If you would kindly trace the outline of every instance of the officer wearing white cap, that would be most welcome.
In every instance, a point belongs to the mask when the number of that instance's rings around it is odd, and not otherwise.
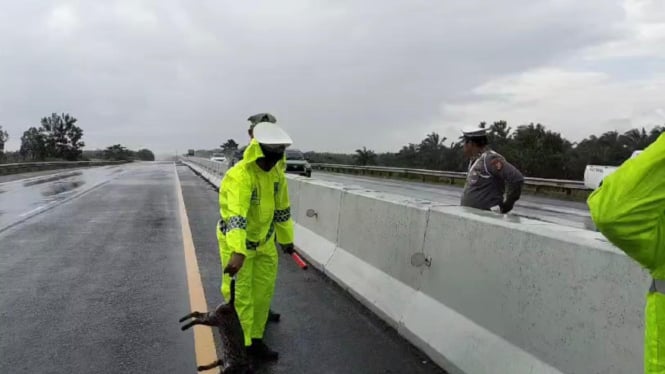
[[[248,134],[251,142],[254,137],[253,131],[257,124],[263,122],[276,123],[276,119],[274,115],[266,112],[262,112],[249,116],[247,119],[250,123]],[[243,154],[247,147],[246,146],[237,150],[231,162],[231,166],[243,159]],[[281,317],[280,313],[278,313],[270,309],[268,316],[268,322],[279,322]]]
[[[268,347],[262,340],[274,291],[278,265],[276,242],[280,244],[284,252],[293,253],[294,225],[291,215],[288,187],[283,168],[277,165],[284,159],[284,152],[292,143],[290,136],[276,124],[269,122],[260,122],[253,129],[253,138],[244,153],[243,159],[226,172],[220,187],[219,198],[221,218],[217,232],[223,274],[221,290],[225,299],[229,299],[231,277],[235,277],[235,305],[241,324],[248,353],[255,358],[270,360],[278,360],[278,353]]]
[[[256,125],[261,122],[265,122],[276,123],[276,117],[269,113],[265,112],[263,113],[258,113],[250,116],[246,119],[250,122],[248,133],[250,140],[253,138],[253,130]],[[231,166],[242,159],[244,151],[247,147],[246,146],[238,149],[235,153],[231,161]]]
[[[513,209],[514,203],[520,198],[524,179],[523,175],[500,154],[490,149],[486,129],[476,127],[462,130],[464,141],[464,155],[470,159],[466,182],[461,200],[461,205],[486,210],[498,207],[501,213],[507,213]],[[506,195],[506,185],[508,190]]]

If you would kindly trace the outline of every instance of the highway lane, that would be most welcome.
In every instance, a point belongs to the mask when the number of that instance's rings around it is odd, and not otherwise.
[[[332,173],[313,172],[312,178],[388,193],[396,194],[448,204],[459,204],[462,191],[460,187],[448,185],[439,185],[407,181]],[[567,226],[591,230],[595,230],[586,203],[580,202],[568,201],[524,194],[511,213],[520,216]]]
[[[179,331],[178,318],[189,309],[182,240],[177,205],[174,168],[172,164],[132,166],[124,173],[102,185],[0,233],[0,369],[0,373],[194,373],[195,363],[192,334]]]
[[[193,331],[180,332],[178,319],[190,311],[183,242],[185,232],[179,218],[176,169],[172,164],[127,165],[122,172],[91,174],[85,184],[96,188],[80,189],[54,206],[0,232],[0,373],[194,373],[196,366]],[[443,373],[439,368],[323,275],[313,270],[303,272],[286,256],[282,256],[274,306],[282,315],[282,322],[269,326],[266,341],[282,353],[280,361],[260,368],[259,373],[357,372],[386,373]],[[217,193],[186,167],[178,167],[186,207],[208,306],[212,308],[222,300],[219,291],[220,264],[214,229],[217,218]],[[3,188],[28,209],[35,194],[25,189],[27,196],[20,196],[21,187],[2,184]]]

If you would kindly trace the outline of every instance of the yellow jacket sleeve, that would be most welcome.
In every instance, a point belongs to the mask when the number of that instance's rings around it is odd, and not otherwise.
[[[280,172],[280,180],[278,189],[275,200],[275,210],[274,221],[276,229],[277,241],[281,244],[289,244],[293,243],[294,237],[294,224],[291,216],[290,201],[288,189],[288,184],[285,176],[283,172]]]
[[[665,226],[665,133],[636,157],[628,160],[615,171],[604,179],[601,186],[589,196],[588,203],[592,218],[599,231],[611,242],[651,272],[652,276],[657,279],[665,277],[665,239],[664,234]]]
[[[233,252],[245,255],[247,255],[246,243],[247,215],[249,209],[252,192],[251,184],[248,176],[241,172],[241,169],[236,169],[231,172],[227,173],[222,182],[219,195],[220,214],[224,222],[225,232],[227,244]]]

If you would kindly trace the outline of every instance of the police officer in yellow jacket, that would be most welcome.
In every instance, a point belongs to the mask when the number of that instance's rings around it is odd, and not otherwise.
[[[649,271],[653,279],[646,298],[645,319],[645,358],[644,367],[647,374],[665,374],[665,133],[651,145],[636,157],[628,160],[614,172],[606,177],[601,186],[590,195],[588,203],[593,221],[597,227],[610,241]]]
[[[276,123],[276,119],[274,115],[270,114],[271,113],[262,112],[250,116],[246,119],[251,123],[248,130],[249,140],[253,139],[253,130],[255,126],[259,123],[263,122],[267,122]],[[247,147],[242,147],[235,152],[230,161],[232,166],[233,165],[243,159],[243,155]],[[268,322],[279,322],[281,315],[269,308],[268,318]],[[278,164],[279,166],[280,164],[285,168],[286,166],[282,159]]]
[[[253,132],[254,136],[244,153],[243,159],[229,170],[222,181],[219,193],[221,220],[217,231],[221,261],[224,269],[221,291],[227,301],[230,296],[230,281],[232,276],[236,276],[235,297],[235,306],[241,322],[249,354],[259,359],[276,360],[279,354],[267,347],[263,341],[263,335],[274,290],[278,266],[277,250],[275,244],[275,236],[285,252],[289,253],[293,252],[293,223],[291,216],[287,182],[282,168],[275,166],[283,159],[285,150],[292,142],[288,134],[274,123],[262,122],[255,126]]]

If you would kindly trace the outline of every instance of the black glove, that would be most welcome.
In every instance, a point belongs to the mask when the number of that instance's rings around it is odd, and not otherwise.
[[[288,243],[290,244],[280,244],[281,247],[283,252],[290,255],[294,253],[295,251],[293,243]]]
[[[509,212],[513,209],[514,205],[514,202],[512,201],[506,201],[500,204],[499,203],[500,211],[503,214],[505,214]]]

